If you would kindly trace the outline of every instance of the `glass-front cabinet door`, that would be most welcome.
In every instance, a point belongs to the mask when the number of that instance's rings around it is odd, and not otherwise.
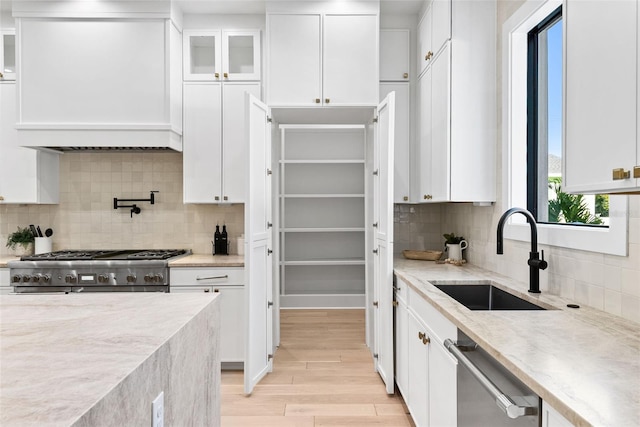
[[[239,31],[226,30],[222,32],[223,42],[223,80],[260,80],[260,31],[237,30]]]
[[[260,30],[185,30],[183,33],[184,81],[259,81],[261,76],[260,61]]]
[[[15,80],[16,73],[15,36],[15,30],[1,30],[0,33],[1,40],[0,47],[0,80]]]
[[[185,81],[222,81],[222,63],[221,32],[217,31],[185,30],[183,34],[183,50],[184,60],[183,77]]]

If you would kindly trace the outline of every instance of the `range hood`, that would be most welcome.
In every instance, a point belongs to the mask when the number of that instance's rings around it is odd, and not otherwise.
[[[14,6],[13,13],[16,23],[19,65],[17,69],[17,121],[18,145],[25,147],[63,151],[182,151],[182,41],[181,32],[164,2],[124,2],[96,2],[95,11],[85,7],[78,13],[77,2],[70,2],[67,10],[49,10],[52,6],[44,2],[35,2],[40,9],[28,2],[19,2],[20,10]]]

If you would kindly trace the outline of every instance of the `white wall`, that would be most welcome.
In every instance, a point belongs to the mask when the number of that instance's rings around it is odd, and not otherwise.
[[[625,257],[541,245],[550,267],[540,273],[542,291],[563,296],[579,304],[587,305],[640,323],[640,195],[629,196],[629,256]],[[466,253],[467,259],[474,264],[505,275],[522,282],[523,291],[527,289],[529,269],[527,263],[530,243],[505,240],[504,255],[496,255],[496,230],[498,219],[507,208],[502,201],[502,153],[499,148],[496,153],[498,202],[492,207],[475,207],[469,204],[447,204],[442,207],[442,230],[452,230],[457,234],[463,234],[471,244]],[[522,5],[522,1],[502,0],[498,2],[497,68],[497,93],[498,117],[501,118],[502,98],[501,90],[503,86],[501,73],[502,67],[502,25],[510,15]],[[499,122],[497,147],[501,147],[501,131]]]

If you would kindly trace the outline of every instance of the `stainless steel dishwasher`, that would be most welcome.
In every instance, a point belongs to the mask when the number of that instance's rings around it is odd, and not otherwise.
[[[457,426],[489,427],[506,426],[525,426],[532,427],[541,426],[541,400],[534,392],[518,379],[461,331],[458,331],[458,339],[455,343],[449,339],[445,340],[445,346],[459,361],[457,372]]]

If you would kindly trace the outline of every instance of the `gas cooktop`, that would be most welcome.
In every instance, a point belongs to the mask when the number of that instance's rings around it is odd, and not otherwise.
[[[186,254],[188,250],[180,249],[150,249],[144,250],[139,249],[135,250],[64,250],[32,255],[27,255],[20,258],[21,261],[76,261],[89,260],[93,261],[98,260],[159,260],[168,259],[180,255]]]

